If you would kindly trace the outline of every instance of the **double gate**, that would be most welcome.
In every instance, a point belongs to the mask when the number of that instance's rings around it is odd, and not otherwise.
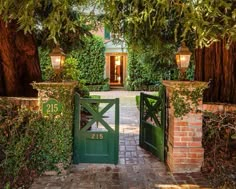
[[[140,101],[140,146],[146,150],[149,151],[156,156],[162,161],[164,161],[165,151],[165,132],[166,116],[165,97],[165,93],[164,89],[160,90],[158,95],[156,96],[148,94],[142,93],[141,92]]]
[[[119,137],[119,99],[100,99],[84,98],[80,98],[79,94],[75,94],[75,103],[74,126],[74,146],[73,161],[75,164],[82,163],[105,163],[118,164]],[[114,108],[109,115],[109,110],[112,109]]]
[[[105,163],[118,164],[119,139],[119,99],[102,99],[80,98],[79,94],[75,94],[74,132],[73,161],[75,164],[82,163]],[[165,91],[161,90],[157,96],[143,93],[140,94],[140,139],[139,143],[141,147],[158,157],[161,161],[165,161],[165,128],[166,122]]]

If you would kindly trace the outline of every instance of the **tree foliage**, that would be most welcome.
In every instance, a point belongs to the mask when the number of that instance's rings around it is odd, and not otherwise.
[[[144,47],[150,46],[155,47],[155,46],[160,47],[163,43],[174,38],[167,39],[165,35],[167,31],[172,31],[178,39],[174,40],[184,40],[190,33],[195,32],[196,46],[208,46],[215,41],[226,37],[229,43],[236,39],[236,28],[235,24],[236,14],[236,2],[232,0],[224,1],[226,0],[194,0],[196,1],[188,0],[183,1],[157,0],[158,1],[146,0],[139,1],[133,0],[124,0],[120,1],[112,0],[100,0],[100,2],[103,6],[105,13],[105,21],[107,25],[111,25],[112,32],[124,35],[127,40],[131,45],[136,47],[140,45]]]
[[[0,1],[0,15],[5,22],[8,23],[14,21],[16,21],[19,27],[18,28],[19,30],[23,30],[25,34],[28,33],[36,33],[39,35],[43,36],[44,39],[52,39],[57,43],[59,38],[63,38],[62,34],[67,33],[69,34],[69,38],[73,38],[75,36],[72,34],[84,33],[86,29],[92,29],[88,26],[92,26],[95,17],[92,18],[92,15],[88,13],[83,13],[83,8],[88,6],[92,6],[90,1],[86,0],[75,1],[75,0],[60,1],[56,0],[39,0],[41,1],[29,0],[16,1],[14,0],[9,0],[5,1]]]

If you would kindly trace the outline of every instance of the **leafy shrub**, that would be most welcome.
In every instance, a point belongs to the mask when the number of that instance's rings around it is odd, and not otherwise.
[[[140,109],[140,94],[139,96],[135,96],[136,103],[136,107],[137,107],[139,111]]]
[[[78,80],[79,78],[80,72],[78,68],[77,67],[78,62],[75,58],[71,57],[66,58],[65,60],[63,69],[60,71],[62,71],[59,76],[55,74],[55,72],[52,67],[50,58],[49,53],[50,53],[49,49],[45,49],[39,48],[39,54],[42,77],[44,81],[50,81],[73,80]]]
[[[64,64],[63,73],[63,79],[69,81],[67,80],[72,80],[76,81],[79,80],[80,74],[80,72],[78,68],[77,67],[77,61],[76,59],[72,57],[68,57],[68,59],[67,57]]]
[[[51,79],[54,74],[54,71],[51,64],[50,55],[49,57],[50,50],[47,48],[43,48],[39,47],[38,50],[39,54],[40,68],[41,66],[42,77],[43,81],[47,81]]]
[[[145,79],[145,68],[144,64],[139,61],[139,59],[138,55],[131,51],[128,54],[128,73],[127,84],[131,91],[132,90],[141,90],[142,87],[144,83]]]
[[[81,73],[79,79],[82,79],[86,81],[86,84],[91,85],[98,85],[103,84],[104,80],[104,76],[105,56],[105,46],[104,46],[102,38],[94,36],[90,38],[87,38],[85,42],[85,46],[81,47],[76,50],[74,50],[68,55],[71,57],[75,58],[77,61],[78,65],[77,65],[80,72]]]
[[[47,170],[57,170],[57,164],[62,163],[64,167],[68,166],[70,162],[72,141],[71,130],[66,120],[61,117],[42,117],[41,114],[23,109],[19,109],[11,104],[0,100],[0,150],[1,154],[0,161],[0,177],[2,178],[0,181],[0,188],[4,188],[4,186],[11,186],[12,188],[27,187],[32,181],[34,176],[39,174]]]
[[[158,65],[153,65],[152,61],[155,61],[156,56],[146,53],[141,53],[143,52],[137,53],[138,52],[129,51],[128,58],[128,77],[126,83],[128,89],[133,90],[157,90],[159,84],[162,79],[166,78],[166,75],[168,75],[170,69],[165,68],[165,70],[160,66],[160,62],[159,65],[160,67],[156,68],[157,66]],[[168,67],[168,64],[166,64],[166,67]],[[152,85],[152,87],[148,86]]]
[[[127,85],[130,90],[149,90],[149,84],[154,86],[158,84],[162,80],[174,80],[178,78],[178,72],[177,67],[175,63],[174,56],[176,49],[175,44],[166,43],[168,44],[163,45],[161,49],[148,49],[146,52],[144,51],[137,52],[133,51],[129,51],[128,64],[128,74]],[[194,67],[192,63],[191,69],[188,69],[187,76],[192,79],[194,74]],[[155,86],[150,89],[155,90]]]
[[[140,95],[136,95],[138,96],[135,96],[136,103],[136,107],[137,107],[139,111],[140,109],[140,99],[141,101]],[[156,103],[156,100],[152,99],[150,99],[148,98],[149,103],[152,105]],[[154,92],[156,93],[152,94],[154,96],[159,96],[159,92]]]

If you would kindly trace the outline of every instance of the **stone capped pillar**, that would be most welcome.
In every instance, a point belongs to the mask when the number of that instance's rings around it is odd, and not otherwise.
[[[68,123],[69,127],[72,127],[73,110],[72,101],[73,103],[74,94],[74,90],[78,83],[79,82],[74,81],[72,82],[45,82],[33,83],[33,88],[37,89],[38,91],[39,105],[39,110],[42,111],[42,106],[47,100],[51,98],[55,99],[62,104],[62,112],[61,116],[63,116],[63,118],[68,120]]]
[[[167,163],[171,171],[179,173],[188,172],[196,172],[200,171],[204,158],[204,150],[202,146],[202,112],[200,111],[191,111],[185,115],[180,118],[175,117],[174,113],[175,111],[174,107],[171,101],[172,95],[175,90],[186,89],[191,92],[199,87],[207,88],[207,82],[189,81],[162,81],[166,88],[168,102],[167,115],[168,113],[167,121],[168,125],[167,154]],[[198,105],[197,109],[202,110],[202,96],[198,100]],[[190,104],[192,104],[189,100]]]

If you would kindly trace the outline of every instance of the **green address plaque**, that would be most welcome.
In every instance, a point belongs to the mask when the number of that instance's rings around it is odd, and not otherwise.
[[[62,104],[55,99],[51,98],[47,101],[48,102],[43,103],[42,109],[42,113],[45,115],[49,115],[52,114],[56,115],[61,113],[62,111]]]

